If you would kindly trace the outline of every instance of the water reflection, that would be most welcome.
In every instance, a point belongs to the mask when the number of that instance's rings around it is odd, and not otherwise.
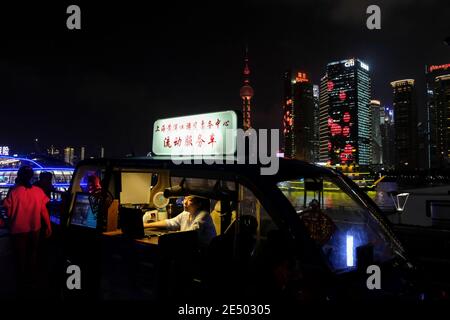
[[[397,184],[394,182],[383,182],[378,184],[376,190],[372,191],[366,191],[370,198],[379,206],[382,211],[389,212],[395,211],[395,207],[391,198],[388,193],[392,191],[398,191]],[[325,191],[323,194],[323,200],[321,201],[325,207],[332,207],[336,208],[343,207],[355,207],[355,203],[345,192],[334,190],[332,191]],[[303,190],[294,191],[290,190],[285,192],[285,194],[297,210],[301,210],[307,207],[309,203],[312,199],[318,199],[318,193],[308,192],[305,199],[304,196]]]

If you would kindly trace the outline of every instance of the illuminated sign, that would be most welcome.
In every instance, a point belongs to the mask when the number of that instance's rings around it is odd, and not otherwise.
[[[346,61],[344,65],[346,66],[344,67],[349,67],[354,66],[354,59],[350,59]]]
[[[341,162],[344,163],[348,161],[352,161],[353,160],[353,156],[352,153],[356,150],[353,150],[353,148],[351,144],[346,144],[344,148],[344,150],[340,155]]]
[[[366,64],[360,61],[360,64],[361,68],[366,69],[364,70],[369,71],[369,66]]]
[[[334,87],[334,83],[332,81],[328,81],[327,84],[327,91],[332,91]]]
[[[350,128],[348,126],[344,126],[346,127],[343,127],[342,132],[343,136],[348,137],[350,134]]]
[[[9,156],[9,147],[7,146],[0,146],[0,155],[5,156]]]
[[[297,83],[300,82],[307,82],[309,81],[307,77],[306,73],[298,72],[296,77],[296,81]]]
[[[343,116],[343,121],[347,123],[350,121],[351,117],[350,113],[349,112],[345,112]]]
[[[434,70],[438,70],[442,69],[446,70],[446,69],[450,68],[450,62],[449,64],[437,65],[431,65],[429,68],[429,72],[433,72]]]
[[[157,155],[233,155],[236,151],[236,144],[237,114],[233,111],[219,112],[172,118],[162,119],[155,121],[153,129],[153,153]]]
[[[338,124],[334,123],[331,126],[331,132],[332,136],[339,135],[341,135],[342,131],[342,127]]]
[[[333,122],[334,124],[333,118],[329,117],[327,121],[328,125],[328,126],[332,126]]]

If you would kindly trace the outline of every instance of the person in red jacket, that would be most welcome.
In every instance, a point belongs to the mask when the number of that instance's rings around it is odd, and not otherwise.
[[[16,272],[19,294],[28,287],[33,287],[35,283],[35,276],[37,265],[37,257],[40,231],[42,226],[42,220],[45,225],[45,236],[49,238],[52,232],[49,215],[46,205],[49,199],[40,187],[32,186],[31,181],[33,174],[33,169],[28,166],[22,166],[18,171],[15,186],[11,189],[3,203],[6,210],[16,265]]]

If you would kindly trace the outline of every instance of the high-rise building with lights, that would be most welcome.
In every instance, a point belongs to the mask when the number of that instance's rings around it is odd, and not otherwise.
[[[329,130],[328,125],[329,99],[329,92],[327,88],[328,79],[327,74],[321,78],[320,82],[319,93],[319,155],[319,161],[324,163],[329,161]]]
[[[312,162],[314,161],[314,111],[313,86],[304,72],[296,72],[295,76],[291,77],[291,71],[286,71],[284,77],[284,87],[283,127],[283,131],[285,150],[285,157]]]
[[[291,71],[285,71],[283,79],[284,82],[283,87],[283,117],[282,122],[284,153],[284,158],[293,158],[295,153],[294,138],[294,112],[292,92],[292,75]]]
[[[391,82],[391,86],[393,89],[393,100],[395,131],[395,143],[396,159],[395,161],[397,169],[415,169],[418,165],[418,156],[417,147],[418,143],[417,116],[417,109],[415,84],[413,79],[404,79]]]
[[[81,147],[80,156],[80,160],[84,160],[85,158],[85,147]]]
[[[59,157],[60,155],[60,150],[53,145],[51,145],[47,150],[48,155],[55,157]]]
[[[450,167],[450,63],[441,65],[431,65],[426,67],[427,95],[427,112],[428,134],[428,168],[435,168]]]
[[[372,160],[371,137],[371,117],[370,106],[371,86],[369,72],[369,66],[359,59],[352,58],[345,60],[328,63],[326,76],[321,79],[320,94],[320,149],[321,161],[326,161],[333,165],[337,164],[367,166],[371,164]]]
[[[314,124],[313,128],[314,132],[313,145],[314,162],[319,162],[320,160],[320,139],[319,141],[320,133],[320,129],[319,125],[320,121],[320,107],[319,86],[317,85],[313,85],[313,92],[314,114]]]
[[[372,132],[371,136],[372,158],[372,164],[382,164],[382,141],[380,124],[381,126],[380,119],[380,111],[381,105],[380,101],[376,100],[370,100],[371,123]]]
[[[74,163],[74,148],[72,147],[68,147],[64,148],[64,161],[69,164],[73,165]]]
[[[394,116],[394,112],[392,107],[386,106],[384,108],[380,108],[380,126],[382,145],[382,156],[383,164],[386,169],[393,169],[395,165],[395,137]]]
[[[244,62],[245,64],[243,73],[244,77],[244,84],[240,90],[240,96],[242,100],[243,120],[243,129],[246,130],[251,128],[251,100],[254,94],[254,90],[250,85],[249,75],[250,77],[250,71],[248,63],[249,62],[248,55],[248,49],[246,51]]]

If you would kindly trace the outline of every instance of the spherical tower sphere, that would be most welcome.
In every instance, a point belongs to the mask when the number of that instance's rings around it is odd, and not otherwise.
[[[254,93],[253,88],[249,85],[243,85],[240,90],[240,94],[241,98],[246,98],[248,99],[252,97]]]

